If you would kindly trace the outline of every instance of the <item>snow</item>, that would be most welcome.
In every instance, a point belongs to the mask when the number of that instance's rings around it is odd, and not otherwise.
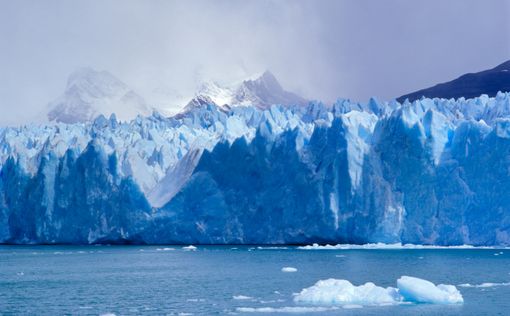
[[[280,270],[283,272],[291,273],[293,272],[297,272],[298,270],[296,268],[292,267],[284,267]]]
[[[183,250],[188,251],[196,251],[197,249],[198,248],[192,245],[190,245],[188,246],[182,247]]]
[[[381,287],[370,282],[357,286],[346,280],[330,279],[318,281],[315,285],[304,289],[293,298],[296,303],[313,305],[328,306],[343,305],[350,306],[354,305],[361,306],[377,306],[394,305],[408,303],[451,304],[458,304],[463,303],[463,298],[461,294],[455,286],[440,284],[436,286],[432,282],[419,278],[403,276],[397,280],[397,287]]]

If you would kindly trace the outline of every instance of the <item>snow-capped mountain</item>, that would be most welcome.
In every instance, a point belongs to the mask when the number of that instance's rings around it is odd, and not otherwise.
[[[62,96],[51,102],[48,106],[48,112],[47,116],[50,121],[69,123],[84,122],[91,121],[101,114],[107,116],[115,113],[120,120],[130,120],[139,115],[149,115],[150,111],[143,98],[121,81],[107,71],[96,71],[90,68],[81,68],[72,73],[68,79],[66,89]]]
[[[266,71],[258,78],[254,80],[247,80],[242,83],[235,92],[233,104],[252,105],[262,109],[265,109],[274,104],[300,106],[306,105],[308,101],[301,97],[291,92],[285,91],[281,86],[272,73]]]
[[[266,70],[264,73],[252,79],[248,79],[238,83],[228,85],[223,87],[214,82],[206,81],[201,84],[196,94],[197,97],[209,97],[216,105],[222,105],[237,106],[241,105],[248,106],[254,106],[260,109],[266,109],[273,105],[296,106],[304,106],[309,102],[301,97],[291,92],[284,90],[273,74]]]
[[[101,114],[107,117],[115,113],[118,119],[125,121],[133,119],[138,115],[148,116],[153,108],[165,114],[171,113],[170,108],[180,108],[182,112],[188,111],[195,106],[202,106],[207,103],[222,106],[254,106],[261,109],[268,108],[272,105],[303,106],[307,104],[306,100],[293,93],[284,90],[274,76],[268,71],[258,76],[236,83],[222,85],[206,79],[201,79],[194,94],[187,97],[173,90],[159,91],[157,101],[161,104],[153,104],[149,107],[144,99],[125,84],[107,71],[96,71],[90,68],[81,68],[72,73],[69,78],[64,94],[49,104],[47,114],[49,121],[53,121],[66,123],[91,122]]]
[[[156,114],[120,123],[113,114],[110,118],[100,116],[89,123],[37,125],[0,129],[0,243],[302,243],[322,242],[337,243],[393,242],[450,245],[510,245],[510,159],[510,93],[499,93],[494,97],[482,96],[470,99],[421,99],[411,103],[383,102],[372,99],[365,105],[342,99],[330,107],[316,101],[304,106],[275,105],[265,109],[255,106],[218,106],[208,98],[200,98],[178,115],[169,118]]]

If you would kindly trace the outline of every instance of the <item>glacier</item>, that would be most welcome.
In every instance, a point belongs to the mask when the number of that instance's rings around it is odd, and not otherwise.
[[[233,244],[390,243],[440,245],[473,245],[477,246],[510,245],[510,157],[510,93],[499,93],[494,97],[482,96],[470,99],[421,99],[410,102],[382,102],[374,98],[363,104],[342,98],[330,106],[314,100],[306,104],[261,106],[245,104],[218,105],[206,97],[198,98],[177,115],[166,117],[156,112],[126,121],[100,115],[92,121],[67,124],[60,122],[0,128],[0,243],[60,243],[81,244],[104,243],[179,244]]]

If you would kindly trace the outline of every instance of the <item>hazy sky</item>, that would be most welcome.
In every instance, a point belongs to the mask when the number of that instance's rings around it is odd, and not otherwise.
[[[330,101],[342,96],[363,101],[372,96],[388,99],[456,77],[464,73],[490,68],[510,58],[510,0],[476,1],[464,0],[312,1],[285,0],[279,1],[115,1],[93,0],[82,1],[24,0],[18,1],[0,0],[0,123],[25,122],[63,92],[68,74],[81,65],[109,71],[149,99],[153,91],[190,90],[199,75],[222,82],[236,81],[250,74],[270,69],[285,87],[309,98]]]

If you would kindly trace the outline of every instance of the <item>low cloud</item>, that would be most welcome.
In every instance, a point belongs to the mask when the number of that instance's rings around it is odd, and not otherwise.
[[[108,70],[149,99],[162,91],[183,91],[184,95],[193,89],[199,76],[225,83],[240,80],[249,75],[269,69],[277,76],[285,87],[312,99],[331,101],[340,96],[364,101],[373,95],[383,99],[393,98],[410,91],[451,79],[463,73],[492,67],[510,57],[510,25],[507,18],[510,7],[505,0],[481,1],[410,1],[400,0],[378,1],[198,1],[39,1],[33,0],[11,1],[0,0],[0,124],[27,122],[65,89],[66,76],[77,67],[89,66],[99,70]]]

